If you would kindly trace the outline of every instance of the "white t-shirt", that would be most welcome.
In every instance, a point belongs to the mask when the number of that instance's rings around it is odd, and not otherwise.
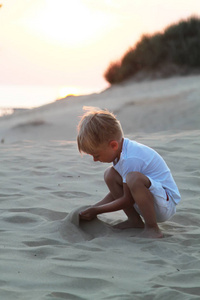
[[[176,184],[173,178],[169,168],[164,160],[156,151],[149,147],[134,141],[124,138],[122,150],[119,161],[115,165],[113,162],[113,166],[118,173],[119,173],[122,178],[124,183],[126,182],[126,177],[128,173],[136,171],[143,174],[149,178],[161,183],[164,189],[165,189],[169,196],[171,196],[176,204],[180,201],[180,194]]]

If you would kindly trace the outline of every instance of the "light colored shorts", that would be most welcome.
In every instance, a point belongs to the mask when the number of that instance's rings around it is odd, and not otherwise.
[[[169,194],[166,193],[166,191],[159,182],[157,182],[148,177],[151,183],[149,190],[152,194],[154,197],[154,205],[156,216],[157,222],[163,222],[171,218],[176,212],[176,205],[172,198]],[[135,202],[134,206],[135,210],[142,216],[142,214],[137,204]]]

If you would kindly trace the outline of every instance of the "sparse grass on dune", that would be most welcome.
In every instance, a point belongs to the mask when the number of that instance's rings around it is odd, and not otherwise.
[[[156,33],[152,35],[145,34],[141,38],[136,44],[136,45],[128,50],[121,59],[110,64],[104,74],[105,79],[111,84],[119,83],[130,77],[142,72],[151,73],[149,72],[155,73],[159,71],[159,76],[164,77],[178,73],[179,74],[188,74],[192,72],[200,70],[200,18],[194,16],[186,20],[182,20],[176,24],[171,25],[165,29],[162,33]]]

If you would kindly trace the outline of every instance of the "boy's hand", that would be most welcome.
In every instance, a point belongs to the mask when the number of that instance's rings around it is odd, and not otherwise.
[[[79,215],[81,220],[83,220],[90,221],[96,217],[97,213],[96,208],[94,207],[90,207],[92,208],[89,208],[84,211],[80,212],[80,214]]]

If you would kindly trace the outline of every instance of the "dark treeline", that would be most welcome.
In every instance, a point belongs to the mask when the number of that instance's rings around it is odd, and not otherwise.
[[[105,79],[112,84],[121,82],[130,77],[135,75],[140,71],[154,71],[162,68],[162,66],[173,65],[182,68],[189,70],[193,70],[197,69],[200,70],[200,18],[196,17],[190,17],[189,19],[181,21],[168,27],[161,33],[156,33],[152,35],[143,35],[133,48],[129,49],[119,61],[111,63],[104,74]]]

